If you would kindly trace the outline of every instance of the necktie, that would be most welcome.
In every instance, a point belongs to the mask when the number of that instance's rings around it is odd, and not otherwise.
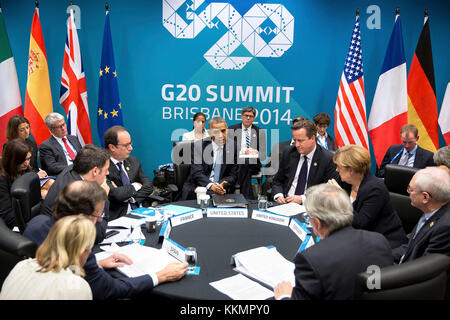
[[[74,160],[76,155],[75,154],[71,148],[69,146],[67,142],[67,138],[63,137],[62,139],[66,150],[68,152],[69,156],[72,160],[72,161]]]
[[[128,177],[123,168],[122,164],[123,164],[122,162],[118,162],[117,164],[119,168],[119,171],[121,178],[123,186],[130,185],[131,185],[130,181]],[[137,205],[134,203],[132,203],[130,202],[131,209],[133,210],[137,208]]]
[[[248,128],[245,128],[244,131],[245,131],[246,147],[247,149],[250,148],[250,136]]]
[[[412,155],[412,154],[407,151],[399,162],[399,166],[400,165],[406,166],[408,163],[408,161]]]
[[[417,225],[417,227],[413,238],[415,238],[418,233],[425,223],[426,222],[426,218],[423,214],[419,221]]]
[[[216,152],[216,157],[215,162],[213,167],[214,173],[214,181],[212,181],[217,183],[220,179],[220,175],[222,159],[223,157],[222,148],[219,148]]]
[[[307,156],[305,154],[304,159],[298,178],[297,185],[295,191],[295,195],[303,195],[305,190],[308,166]]]

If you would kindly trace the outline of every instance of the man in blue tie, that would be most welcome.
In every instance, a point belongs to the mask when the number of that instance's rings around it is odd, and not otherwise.
[[[110,165],[107,180],[110,190],[108,197],[110,202],[110,220],[114,219],[124,215],[141,205],[153,191],[152,183],[143,170],[140,161],[135,157],[130,155],[133,149],[131,137],[127,130],[121,126],[113,126],[106,131],[104,135],[104,145],[110,155]]]
[[[207,194],[219,194],[221,195],[234,192],[235,186],[238,176],[239,169],[236,163],[236,146],[233,140],[227,140],[227,125],[225,119],[218,117],[213,117],[209,122],[209,133],[210,137],[205,139],[194,142],[191,160],[191,167],[190,174],[183,186],[182,192],[180,200],[191,200],[196,198],[195,191],[196,187],[207,187]]]
[[[336,171],[336,167],[332,160],[333,154],[316,143],[317,128],[310,120],[304,120],[298,122],[291,127],[294,145],[283,153],[279,169],[273,181],[272,189],[272,193],[274,200],[280,203],[285,203],[294,202],[300,204],[304,203],[304,193],[307,188],[317,184],[324,183],[331,179],[337,179],[338,175]]]
[[[383,159],[377,174],[378,177],[384,177],[384,170],[386,165],[391,163],[411,167],[422,169],[428,166],[434,166],[433,153],[418,146],[417,142],[419,139],[417,126],[410,124],[406,124],[401,128],[400,133],[402,144],[389,147]]]

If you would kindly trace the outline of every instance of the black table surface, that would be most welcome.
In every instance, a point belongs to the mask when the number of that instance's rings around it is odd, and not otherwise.
[[[249,201],[248,218],[208,218],[204,214],[204,218],[173,227],[170,233],[169,238],[184,247],[196,247],[198,257],[197,265],[201,268],[199,275],[186,275],[181,279],[175,282],[169,282],[161,284],[154,288],[152,293],[166,298],[177,299],[225,300],[230,298],[214,288],[208,283],[238,274],[231,263],[231,255],[247,250],[263,246],[275,246],[278,252],[292,262],[302,242],[289,227],[252,219],[251,215],[253,208],[257,208],[257,201]],[[145,245],[157,248],[161,248],[162,243],[158,242],[159,226],[155,233],[148,233],[142,229],[146,237]],[[195,200],[170,203],[175,205],[199,208]],[[297,219],[304,221],[300,214]],[[118,276],[114,272],[112,276]]]

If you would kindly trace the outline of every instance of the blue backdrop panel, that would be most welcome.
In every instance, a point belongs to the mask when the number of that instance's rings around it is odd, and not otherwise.
[[[124,125],[129,129],[134,143],[134,154],[142,160],[144,169],[148,174],[159,165],[171,161],[170,152],[173,140],[179,140],[182,133],[192,129],[192,115],[201,110],[209,116],[222,115],[230,125],[238,122],[241,108],[250,104],[259,111],[256,121],[263,128],[280,130],[269,131],[270,142],[289,139],[291,119],[301,114],[312,119],[315,114],[325,111],[333,118],[328,131],[333,135],[334,111],[338,89],[354,21],[356,8],[360,9],[361,30],[367,114],[369,114],[378,78],[394,21],[395,7],[400,6],[408,71],[422,27],[424,8],[429,11],[438,105],[439,110],[450,73],[449,23],[450,1],[407,0],[387,1],[326,0],[304,1],[293,0],[259,1],[225,0],[221,1],[145,0],[110,0],[110,20]],[[95,144],[100,144],[96,124],[100,60],[105,14],[104,1],[79,0],[74,2],[76,22],[86,76],[92,131]],[[40,0],[40,16],[48,58],[54,110],[63,113],[58,101],[69,1]],[[28,50],[34,0],[2,0],[2,8],[16,64],[23,101],[26,87]],[[440,135],[441,146],[445,142]]]

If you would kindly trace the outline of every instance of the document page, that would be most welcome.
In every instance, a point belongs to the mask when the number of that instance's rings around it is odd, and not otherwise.
[[[284,204],[268,208],[267,211],[278,214],[286,216],[292,216],[306,212],[305,206],[297,204],[297,203],[292,202],[290,203]]]
[[[209,284],[214,287],[214,288],[228,296],[234,300],[264,300],[274,296],[273,292],[264,287],[258,283],[238,273],[237,275],[213,282]]]
[[[288,281],[295,287],[295,276],[294,274],[295,264],[286,259],[277,251],[275,247],[270,248],[264,247],[260,247],[255,249],[249,250],[236,254],[235,257],[236,271],[240,272],[266,284],[273,288],[279,283],[283,281]]]

